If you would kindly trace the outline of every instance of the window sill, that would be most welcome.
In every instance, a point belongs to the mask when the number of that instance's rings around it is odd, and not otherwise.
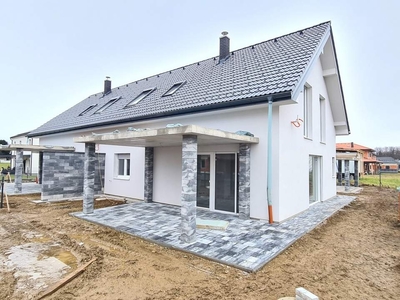
[[[313,139],[309,137],[304,136],[305,141],[306,140],[313,141]]]
[[[120,180],[129,181],[130,180],[130,176],[118,176],[113,178],[115,179],[113,180]]]
[[[326,142],[320,141],[320,144],[326,145]]]

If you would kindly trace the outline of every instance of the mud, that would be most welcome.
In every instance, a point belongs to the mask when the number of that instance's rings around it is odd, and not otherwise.
[[[81,210],[83,204],[79,201],[50,204],[32,204],[27,197],[10,197],[11,213],[0,210],[0,236],[2,240],[0,253],[6,260],[9,249],[30,243],[58,246],[41,251],[42,257],[53,257],[69,267],[65,275],[94,257],[98,258],[84,273],[46,299],[247,299],[277,299],[287,296],[293,297],[295,288],[302,286],[324,299],[398,299],[400,292],[400,228],[397,221],[398,200],[396,190],[367,187],[358,195],[358,199],[298,241],[258,272],[250,274],[185,253],[158,246],[125,234],[71,217],[68,213]],[[0,299],[31,299],[34,293],[29,294],[19,288],[15,270],[7,270],[3,265],[0,269]],[[96,201],[96,208],[121,204],[115,200]],[[40,295],[41,291],[37,290],[34,295]]]

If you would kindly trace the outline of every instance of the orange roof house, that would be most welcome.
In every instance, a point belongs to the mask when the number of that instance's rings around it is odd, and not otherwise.
[[[378,162],[374,153],[375,151],[374,149],[361,145],[352,142],[350,143],[336,143],[336,151],[339,152],[352,152],[356,151],[360,153],[362,153],[362,157],[360,165],[360,173],[363,174],[375,174],[377,170]]]

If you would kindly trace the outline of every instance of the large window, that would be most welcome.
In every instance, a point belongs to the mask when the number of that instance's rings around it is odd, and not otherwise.
[[[115,165],[115,177],[123,179],[129,179],[130,175],[130,154],[116,154]]]
[[[310,86],[306,85],[304,87],[303,97],[304,95],[303,103],[304,123],[304,137],[307,138],[312,139],[312,90]]]
[[[320,137],[320,141],[321,143],[325,143],[326,141],[326,103],[325,99],[321,96],[320,97]]]

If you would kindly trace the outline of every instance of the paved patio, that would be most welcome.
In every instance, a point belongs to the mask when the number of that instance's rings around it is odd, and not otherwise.
[[[256,220],[241,220],[237,216],[212,212],[202,209],[197,209],[197,217],[201,219],[223,220],[230,222],[226,231],[205,229],[198,229],[196,242],[189,244],[182,243],[179,239],[180,233],[180,207],[156,203],[148,203],[140,202],[99,209],[92,214],[86,215],[81,212],[71,214],[79,218],[115,229],[150,241],[161,245],[185,251],[250,272],[256,271],[275,257],[297,240],[340,209],[353,201],[355,197],[343,195],[313,205],[306,211],[280,224],[269,224],[264,221]]]
[[[13,195],[30,194],[41,193],[41,184],[33,183],[22,183],[22,193],[15,194],[14,189],[14,183],[4,183],[5,189],[8,195]]]

